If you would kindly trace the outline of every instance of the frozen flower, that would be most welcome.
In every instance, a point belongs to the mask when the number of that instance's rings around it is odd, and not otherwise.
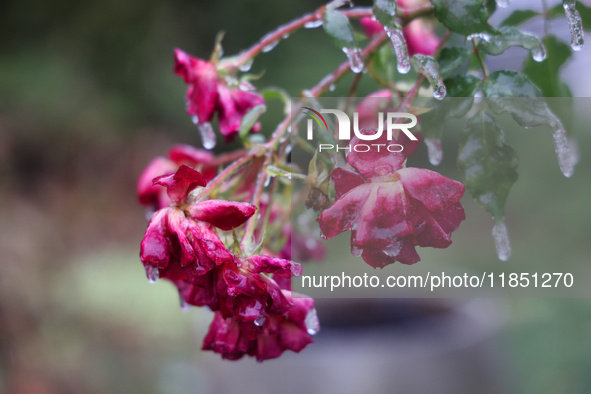
[[[263,97],[258,93],[252,90],[252,85],[245,83],[236,83],[236,86],[228,86],[227,80],[220,76],[214,63],[190,56],[180,49],[176,49],[174,54],[175,60],[174,72],[183,78],[188,87],[186,93],[187,113],[195,118],[198,124],[211,123],[215,113],[218,113],[219,129],[226,142],[233,140],[238,133],[243,116],[254,107],[265,103]],[[261,124],[257,123],[252,127],[251,132],[258,132]]]
[[[283,297],[290,299],[293,306],[285,314],[275,313],[267,313],[260,325],[238,321],[232,317],[224,317],[220,312],[216,313],[203,343],[203,350],[211,350],[222,355],[224,359],[237,360],[245,355],[256,357],[257,362],[279,357],[286,350],[291,350],[297,353],[313,341],[310,333],[316,332],[316,327],[307,327],[306,323],[314,325],[318,323],[309,321],[315,319],[314,300],[309,298],[291,297],[291,293],[283,290]]]
[[[217,173],[217,168],[211,164],[214,158],[213,153],[184,144],[176,144],[168,151],[168,158],[159,156],[151,161],[141,174],[137,183],[137,193],[140,204],[147,207],[153,211],[169,206],[170,202],[168,196],[166,187],[159,184],[154,184],[153,179],[159,176],[174,174],[180,166],[184,164],[194,168],[202,173],[206,181],[213,179]]]
[[[183,164],[175,174],[161,176],[154,179],[154,184],[165,186],[171,205],[156,212],[151,219],[141,245],[140,259],[148,270],[158,269],[160,276],[173,280],[186,280],[193,282],[216,266],[233,261],[234,257],[226,248],[212,228],[216,227],[223,230],[230,230],[241,225],[254,214],[256,207],[247,203],[219,200],[210,200],[194,203],[187,198],[192,190],[199,186],[206,186],[206,181],[202,174]]]
[[[413,264],[421,260],[414,247],[419,246],[424,247],[447,248],[451,243],[451,233],[457,229],[465,216],[460,200],[464,192],[464,185],[429,170],[414,168],[401,168],[405,157],[400,153],[382,152],[351,152],[346,159],[359,173],[343,169],[336,169],[335,189],[338,198],[332,206],[321,213],[317,220],[325,237],[330,238],[351,229],[351,252],[355,255],[363,257],[364,261],[375,268],[381,268],[396,261],[406,264]]]

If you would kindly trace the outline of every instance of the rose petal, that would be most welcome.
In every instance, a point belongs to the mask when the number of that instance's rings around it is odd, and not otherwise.
[[[166,189],[159,185],[153,185],[153,179],[159,176],[173,174],[176,170],[177,166],[169,160],[163,157],[157,157],[151,161],[141,174],[137,183],[137,193],[140,204],[150,207],[155,210],[156,210],[169,206],[169,199],[166,193]]]
[[[335,202],[331,207],[321,212],[317,219],[317,221],[324,236],[329,239],[343,232],[351,229],[357,222],[359,214],[374,185],[370,184],[365,184],[357,187],[349,192],[340,199]]]
[[[344,194],[365,182],[362,176],[352,171],[340,168],[337,168],[332,171],[331,178],[335,185],[335,198],[338,199]]]
[[[167,187],[167,192],[170,199],[177,204],[183,203],[190,191],[199,186],[206,186],[207,182],[201,173],[186,165],[181,165],[174,175],[161,176],[154,179],[154,184],[161,185]]]
[[[190,217],[197,220],[210,223],[224,231],[228,231],[241,225],[253,215],[256,210],[256,206],[248,203],[222,200],[209,200],[190,205],[187,209]]]
[[[356,136],[352,138],[350,145],[355,146],[359,144],[366,144],[381,145],[378,150],[377,146],[371,146],[372,149],[366,152],[351,151],[347,156],[347,160],[364,178],[376,181],[384,180],[384,177],[390,176],[396,171],[402,168],[405,158],[404,154],[397,152],[389,152],[386,146],[391,145],[391,141],[388,141],[385,129],[377,140],[366,141],[362,140]],[[374,130],[361,130],[360,132],[365,135],[372,135],[377,132]]]
[[[460,200],[464,193],[465,188],[463,184],[445,177],[433,171],[416,168],[406,168],[398,171],[397,173],[407,193],[414,198],[422,202],[429,211],[434,212],[446,208]]]

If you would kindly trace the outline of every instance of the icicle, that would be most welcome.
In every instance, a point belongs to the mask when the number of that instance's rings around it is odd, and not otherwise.
[[[539,62],[544,61],[547,57],[547,53],[544,45],[540,44],[539,46],[531,50],[531,54],[533,59],[537,62]]]
[[[575,51],[579,51],[583,48],[584,42],[584,32],[583,27],[582,20],[579,13],[575,8],[576,4],[576,0],[563,0],[563,6],[568,22],[570,30],[571,36],[571,48]]]
[[[181,311],[187,313],[185,312],[189,312],[190,308],[190,306],[185,300],[183,295],[181,291],[179,289],[179,299]]]
[[[407,45],[401,29],[392,28],[386,26],[384,28],[391,41],[397,60],[397,69],[400,74],[405,74],[409,72],[411,68]]]
[[[439,71],[438,63],[431,57],[418,54],[414,54],[411,61],[415,71],[424,75],[428,80],[433,89],[433,97],[438,100],[442,100],[446,95],[446,89]]]
[[[216,145],[216,136],[211,123],[207,122],[202,123],[198,124],[198,128],[202,141],[203,147],[209,150],[213,149]]]
[[[258,327],[261,327],[264,323],[266,319],[265,315],[260,315],[254,320],[254,324]]]
[[[309,335],[314,335],[318,333],[320,329],[319,318],[318,320],[317,312],[315,308],[311,308],[308,312],[304,321],[307,331]]]
[[[502,220],[497,222],[494,226],[492,231],[493,239],[494,237],[495,246],[499,260],[504,261],[508,260],[512,252],[508,232],[504,218]]]
[[[159,269],[156,267],[149,265],[144,266],[149,283],[153,284],[157,282],[159,279]]]
[[[270,52],[272,50],[278,45],[279,41],[280,40],[276,40],[263,47],[261,51],[264,53]]]
[[[555,147],[555,151],[557,156],[559,165],[562,172],[565,177],[571,177],[574,171],[573,164],[573,160],[570,153],[568,139],[567,141],[566,133],[562,124],[558,118],[554,117],[554,118],[550,125],[553,129],[553,138]]]
[[[241,72],[246,72],[250,71],[251,68],[253,64],[254,58],[250,58],[247,62],[240,66],[240,68],[239,68]]]
[[[351,70],[355,73],[359,73],[363,71],[364,65],[362,55],[360,48],[346,48],[346,47],[341,50],[346,54],[348,58]]]
[[[330,84],[328,89],[330,92],[334,92],[336,88],[336,86],[333,82],[333,84]]]
[[[512,0],[496,0],[496,4],[501,8],[505,8],[508,7],[511,1]]]
[[[580,151],[578,143],[576,139],[567,137],[570,154],[572,166],[574,167],[579,162],[580,158]]]
[[[441,139],[431,139],[427,138],[423,140],[426,146],[427,145],[429,162],[434,166],[438,166],[441,162],[443,157],[443,153],[441,145]]]
[[[308,29],[317,28],[323,25],[323,20],[321,19],[317,19],[319,20],[314,20],[306,22],[304,25],[304,27]]]

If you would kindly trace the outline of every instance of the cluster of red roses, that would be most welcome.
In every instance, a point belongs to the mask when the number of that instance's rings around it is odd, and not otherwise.
[[[208,200],[196,203],[190,193],[197,188],[206,186],[206,178],[199,172],[183,163],[174,173],[162,175],[153,179],[153,186],[143,181],[159,169],[164,171],[175,161],[159,158],[150,164],[138,182],[138,192],[141,201],[154,204],[152,208],[159,208],[152,217],[141,245],[140,257],[151,282],[161,278],[167,279],[176,284],[183,303],[196,306],[207,306],[216,313],[203,345],[203,349],[212,350],[229,359],[237,359],[246,354],[256,357],[259,361],[277,357],[286,349],[298,352],[312,341],[311,335],[319,329],[313,299],[293,296],[289,290],[289,278],[301,275],[302,265],[289,260],[261,255],[237,256],[228,250],[213,228],[228,231],[241,225],[253,215],[258,208],[249,203],[219,200]],[[175,147],[168,156],[174,158],[180,147]],[[169,205],[163,204],[162,190],[166,193]],[[207,153],[194,148],[193,153]]]

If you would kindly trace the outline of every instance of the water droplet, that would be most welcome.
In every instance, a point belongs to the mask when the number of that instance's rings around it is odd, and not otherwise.
[[[334,92],[336,88],[336,85],[333,83],[332,85],[331,83],[328,89],[330,92]]]
[[[240,69],[241,72],[246,72],[250,71],[254,61],[254,58],[249,58],[246,63],[242,64],[239,69]]]
[[[306,22],[304,25],[304,27],[308,29],[317,28],[323,25],[323,20],[321,19],[317,19],[319,20],[314,20]]]
[[[146,275],[148,279],[149,283],[153,284],[157,282],[159,279],[159,269],[156,267],[150,265],[146,265],[145,267]]]
[[[537,62],[539,62],[544,61],[547,57],[547,53],[545,48],[543,44],[540,44],[539,46],[531,50],[531,54],[533,59]]]
[[[397,60],[397,69],[400,74],[405,74],[409,72],[411,68],[407,45],[401,29],[392,28],[386,26],[384,28],[391,41]]]
[[[490,41],[490,35],[486,33],[474,33],[469,35],[465,38],[468,40],[471,40],[477,38],[483,39],[485,41]]]
[[[493,239],[494,237],[495,246],[499,260],[504,261],[508,260],[512,252],[508,232],[507,228],[504,218],[495,224],[492,231]]]
[[[579,51],[583,48],[584,42],[584,32],[583,27],[582,20],[579,13],[575,8],[576,4],[576,0],[563,0],[563,6],[568,22],[570,30],[571,36],[571,48],[575,51]]]
[[[288,33],[286,33],[282,35],[282,38],[285,39],[289,38],[290,34]]]
[[[428,151],[429,162],[434,166],[438,166],[441,162],[443,157],[443,153],[441,145],[441,139],[431,139],[427,138],[423,140],[427,147]]]
[[[288,144],[285,149],[285,154],[290,154],[292,150],[292,145],[290,144]]]
[[[346,47],[341,50],[346,54],[348,58],[351,71],[355,73],[359,73],[363,71],[364,65],[362,55],[360,48],[346,48]]]
[[[578,143],[576,139],[572,138],[567,138],[571,158],[571,162],[574,168],[574,166],[579,163],[580,157],[580,151]]]
[[[438,100],[442,100],[446,95],[446,88],[441,77],[439,77],[433,87],[433,97]]]
[[[199,117],[197,115],[193,115],[192,117],[191,115],[191,120],[194,125],[197,125],[199,122]]]
[[[275,48],[278,45],[279,41],[280,40],[275,40],[262,48],[262,52],[265,53],[269,52]]]
[[[198,125],[198,129],[202,140],[203,147],[209,150],[213,149],[216,145],[216,136],[211,123],[207,122],[203,122]]]
[[[320,233],[320,238],[324,240],[328,239],[327,238],[322,232],[321,230]]]
[[[254,320],[254,324],[258,327],[261,327],[264,323],[266,319],[265,315],[260,315]]]
[[[404,243],[400,240],[395,243],[391,244],[381,250],[388,256],[393,257],[399,256],[398,255],[402,248],[403,244]]]
[[[356,257],[360,257],[362,255],[363,251],[363,249],[359,248],[355,245],[352,242],[350,246],[350,251],[352,255]]]
[[[267,176],[264,183],[264,187],[268,187],[270,184],[272,177],[273,176],[268,175]]]
[[[179,297],[180,307],[181,311],[185,313],[190,311],[190,305],[186,302],[184,297],[181,291],[179,289]]]
[[[307,331],[309,335],[314,335],[318,333],[320,329],[320,325],[316,310],[315,308],[311,308],[308,312],[304,321]]]
[[[511,1],[509,0],[496,0],[497,7],[504,8],[508,7]]]
[[[558,159],[559,166],[562,172],[565,177],[571,177],[574,171],[573,162],[570,152],[569,145],[564,128],[562,124],[558,118],[554,117],[553,121],[551,122],[551,126],[554,130],[553,134],[553,138],[555,147],[555,151]]]

